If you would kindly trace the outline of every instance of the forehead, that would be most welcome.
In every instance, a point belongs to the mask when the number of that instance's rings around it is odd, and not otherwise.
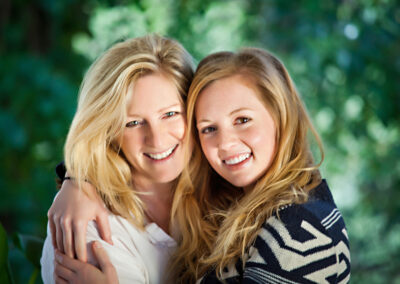
[[[253,82],[247,78],[241,75],[235,75],[216,80],[200,92],[200,93],[195,106],[196,112],[196,117],[213,113],[218,114],[222,114],[229,113],[239,108],[247,108],[254,109],[265,108],[260,98],[259,92]]]
[[[166,76],[160,73],[152,73],[139,78],[129,86],[127,97],[128,96],[127,106],[128,112],[140,113],[149,110],[158,110],[164,107],[167,107],[173,104],[183,104],[178,90],[173,81]]]

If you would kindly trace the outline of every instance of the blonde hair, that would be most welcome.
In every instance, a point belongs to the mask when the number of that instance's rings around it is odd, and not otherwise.
[[[255,240],[259,230],[266,219],[275,214],[279,215],[279,207],[294,203],[303,203],[307,200],[309,191],[321,182],[318,168],[323,159],[322,143],[311,122],[293,82],[284,66],[275,56],[264,50],[253,48],[246,48],[237,53],[221,52],[207,56],[199,64],[189,91],[187,105],[188,135],[194,135],[194,151],[190,167],[184,170],[181,177],[186,181],[179,184],[176,193],[181,200],[173,209],[173,213],[181,224],[182,240],[173,262],[179,280],[183,283],[192,282],[211,269],[216,269],[217,276],[221,277],[223,269],[241,258],[245,263],[246,251]],[[240,75],[256,87],[259,96],[273,118],[276,128],[276,153],[270,166],[264,175],[257,182],[252,190],[245,195],[241,189],[235,188],[220,177],[208,166],[206,159],[201,150],[195,119],[195,105],[202,91],[213,82],[234,75]],[[310,131],[314,135],[321,153],[321,162],[315,166],[306,135]]]
[[[81,85],[77,110],[72,122],[65,145],[64,151],[66,168],[78,181],[80,189],[84,180],[90,181],[99,193],[107,207],[115,214],[122,216],[141,228],[144,224],[144,211],[143,204],[138,194],[133,187],[130,167],[121,150],[120,139],[125,127],[128,96],[127,95],[129,86],[135,83],[139,78],[152,73],[161,73],[173,81],[183,101],[186,101],[187,92],[193,76],[193,67],[191,55],[176,41],[156,35],[143,36],[115,44],[95,61],[88,70]]]

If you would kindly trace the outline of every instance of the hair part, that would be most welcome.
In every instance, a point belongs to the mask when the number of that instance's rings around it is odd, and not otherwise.
[[[174,259],[174,266],[182,283],[193,281],[212,269],[216,269],[217,276],[221,277],[224,268],[235,263],[240,257],[245,264],[247,250],[254,241],[263,223],[274,214],[279,215],[279,208],[289,204],[306,202],[309,191],[321,182],[318,168],[322,162],[324,155],[321,141],[313,126],[294,84],[283,64],[274,56],[265,50],[254,48],[245,48],[236,53],[228,52],[220,52],[212,54],[203,59],[199,64],[189,91],[187,107],[188,127],[188,136],[194,135],[194,147],[193,158],[189,167],[182,172],[188,182],[178,185],[177,189],[180,193],[181,201],[172,213],[180,219],[185,227],[183,218],[186,218],[186,228],[182,232],[182,242]],[[195,105],[202,91],[215,81],[240,74],[255,89],[257,94],[273,118],[276,128],[276,152],[272,162],[265,174],[256,183],[253,189],[245,194],[241,189],[235,188],[220,177],[211,169],[201,149],[195,121]],[[322,161],[315,165],[307,138],[308,131],[312,133],[319,146]],[[183,262],[184,268],[178,269]]]

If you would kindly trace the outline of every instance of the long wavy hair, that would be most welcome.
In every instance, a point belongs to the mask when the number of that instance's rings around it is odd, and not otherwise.
[[[182,236],[179,248],[173,260],[173,264],[178,281],[182,283],[192,283],[208,271],[215,269],[218,277],[221,277],[224,267],[234,264],[240,257],[245,263],[247,250],[254,241],[263,223],[274,214],[279,215],[279,208],[289,204],[307,202],[308,192],[322,181],[318,168],[324,158],[322,143],[314,128],[292,80],[283,64],[273,55],[265,50],[254,48],[246,48],[236,53],[228,52],[220,52],[207,56],[199,64],[189,91],[187,104],[188,136],[194,136],[192,161],[182,174],[182,179],[176,190],[176,198],[181,199],[174,205],[172,213],[181,225]],[[256,88],[263,103],[273,118],[276,129],[276,153],[270,166],[265,173],[256,183],[252,190],[244,194],[243,190],[230,185],[211,168],[202,152],[196,127],[195,110],[196,103],[203,90],[213,82],[234,75],[241,75]],[[310,131],[318,144],[321,155],[321,162],[315,165],[307,137]]]
[[[133,38],[116,44],[109,49],[94,62],[85,75],[80,90],[77,110],[72,122],[65,145],[64,152],[66,168],[77,180],[81,189],[84,180],[89,181],[96,189],[111,212],[126,218],[142,229],[144,225],[144,205],[133,185],[130,166],[122,152],[120,143],[126,122],[128,95],[128,87],[135,83],[139,78],[152,73],[160,73],[173,81],[183,101],[186,102],[187,93],[193,77],[193,65],[191,56],[177,41],[156,35],[149,35],[143,37]]]

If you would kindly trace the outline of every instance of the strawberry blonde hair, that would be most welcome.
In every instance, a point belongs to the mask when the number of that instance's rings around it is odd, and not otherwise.
[[[233,264],[240,258],[245,262],[247,249],[254,241],[263,223],[283,206],[294,203],[303,203],[307,201],[309,191],[321,182],[320,174],[318,169],[323,159],[322,143],[310,120],[305,107],[284,65],[273,55],[265,50],[254,48],[246,48],[236,53],[228,52],[220,52],[209,55],[200,62],[189,90],[187,105],[188,135],[194,137],[194,148],[191,162],[182,174],[182,178],[176,190],[176,201],[172,213],[180,224],[182,237],[179,248],[172,263],[179,283],[192,283],[208,271],[216,268],[217,276],[221,277],[224,268]],[[195,105],[202,92],[213,82],[235,75],[240,75],[257,89],[257,93],[274,120],[276,131],[276,152],[271,164],[265,173],[256,183],[252,190],[245,194],[242,189],[234,187],[220,177],[209,165],[201,149],[195,121]],[[321,162],[316,165],[309,147],[307,136],[309,132],[313,135],[319,147],[321,155]]]

